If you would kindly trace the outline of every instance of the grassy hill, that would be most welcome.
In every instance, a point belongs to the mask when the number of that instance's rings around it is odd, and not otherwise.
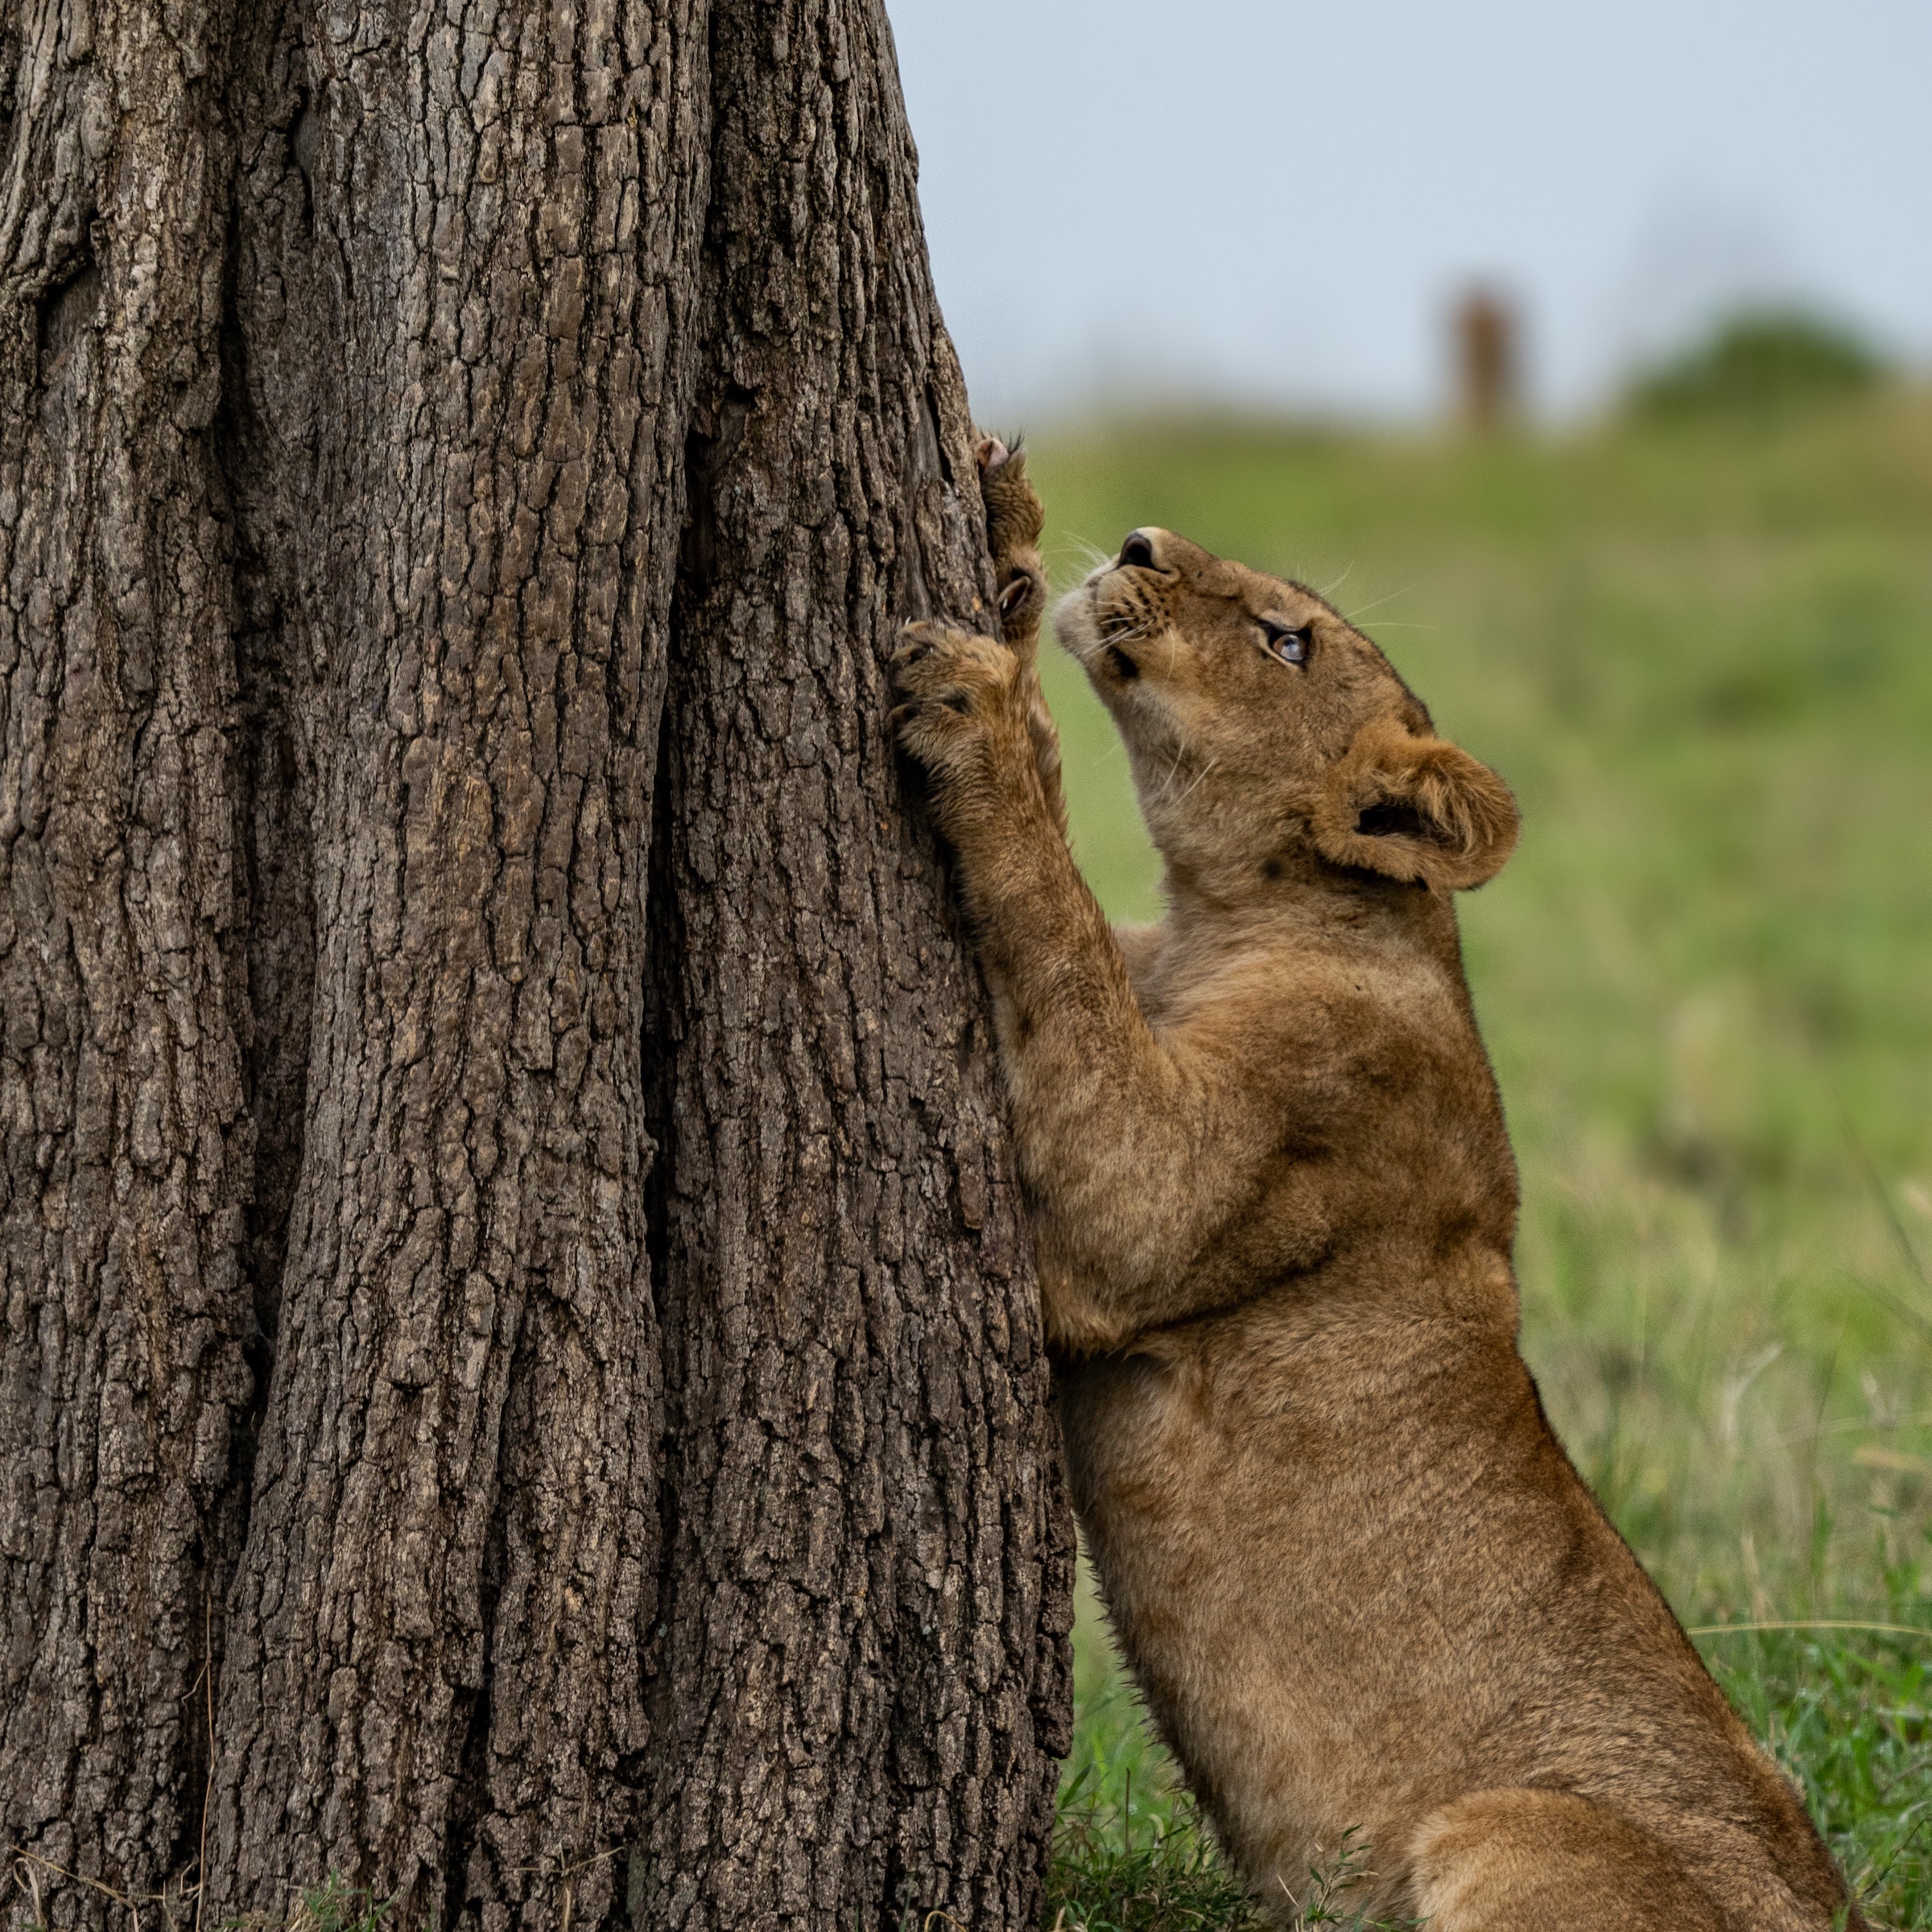
[[[1068,584],[1136,524],[1153,523],[1315,585],[1379,641],[1451,735],[1504,773],[1524,807],[1523,844],[1501,878],[1462,902],[1469,970],[1522,1164],[1524,1345],[1571,1452],[1690,1626],[1733,1630],[1699,1641],[1744,1714],[1798,1777],[1874,1911],[1900,1926],[1932,1926],[1932,398],[1895,390],[1782,423],[1629,426],[1558,440],[1466,440],[1194,423],[1141,424],[1035,439],[1032,466],[1049,511],[1048,562]],[[1193,1831],[1089,1610],[1080,1631],[1081,1728],[1063,1811],[1063,1927],[1238,1923],[1239,1906]],[[1111,910],[1152,912],[1158,878],[1111,727],[1070,663],[1048,666],[1081,862]]]

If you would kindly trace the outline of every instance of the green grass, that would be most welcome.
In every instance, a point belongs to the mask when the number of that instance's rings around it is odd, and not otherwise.
[[[1559,440],[1468,440],[1158,423],[1035,440],[1032,467],[1048,509],[1048,561],[1064,582],[1137,523],[1158,524],[1322,588],[1382,643],[1451,734],[1504,773],[1524,807],[1523,844],[1501,878],[1463,902],[1468,961],[1521,1163],[1524,1346],[1571,1452],[1689,1625],[1843,1620],[1932,1629],[1932,398],[1896,390],[1781,423],[1612,428]],[[1699,1640],[1738,1707],[1794,1773],[1875,1913],[1899,1927],[1932,1927],[1932,1748],[1926,1734],[1931,1640],[1814,1629]],[[1080,1728],[1067,1779],[1055,1913],[1072,1928],[1238,1926],[1241,1907],[1133,1708],[1090,1604],[1079,1629]],[[1157,878],[1112,729],[1070,665],[1048,664],[1081,863],[1113,911],[1152,912]]]

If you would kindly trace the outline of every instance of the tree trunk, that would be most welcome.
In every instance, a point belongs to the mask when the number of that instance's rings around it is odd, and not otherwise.
[[[419,12],[349,0],[233,10],[96,0],[0,27],[0,281],[7,305],[0,444],[5,1363],[0,1468],[0,1831],[18,1847],[14,1922],[132,1923],[126,1903],[201,1888],[192,1910],[279,1913],[330,1875],[396,1901],[396,1924],[894,1926],[907,1907],[1018,1926],[1034,1911],[1064,1727],[1070,1554],[1031,1278],[998,1122],[980,996],[886,737],[883,660],[901,617],[982,609],[989,588],[964,392],[931,295],[889,37],[865,0],[551,0]]]
[[[971,967],[948,932],[927,837],[908,840],[879,669],[899,617],[989,603],[964,393],[927,283],[913,192],[914,167],[882,19],[869,11],[719,0],[712,14],[713,156],[702,298],[708,352],[686,469],[692,500],[664,722],[651,956],[658,1004],[649,1038],[662,1214],[660,1312],[667,1339],[667,1585],[651,1707],[663,1743],[647,1802],[650,1920],[687,1928],[873,1922],[878,1907],[944,1909],[970,1926],[1026,1923],[1042,1872],[1010,1847],[1042,1845],[1048,1783],[1026,1769],[1065,1750],[1061,1663],[1069,1557],[1030,1273],[986,1073],[993,1046]]]

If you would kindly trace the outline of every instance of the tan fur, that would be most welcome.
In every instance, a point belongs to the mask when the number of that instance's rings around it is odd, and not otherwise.
[[[1078,1510],[1117,1633],[1156,1719],[1233,1858],[1278,1915],[1352,1826],[1371,1843],[1373,1873],[1348,1909],[1429,1917],[1437,1932],[1793,1932],[1864,1924],[1792,1788],[1755,1745],[1554,1439],[1516,1345],[1514,1162],[1463,974],[1451,892],[1491,877],[1515,841],[1514,803],[1495,774],[1443,740],[1377,649],[1314,593],[1150,530],[1063,603],[1058,627],[1118,724],[1166,871],[1170,916],[1158,927],[1113,933],[1072,864],[1057,811],[1058,758],[1033,671],[1038,520],[1021,461],[991,441],[980,450],[1001,584],[1026,577],[1009,645],[934,623],[909,626],[898,664],[902,742],[924,766],[992,989]]]

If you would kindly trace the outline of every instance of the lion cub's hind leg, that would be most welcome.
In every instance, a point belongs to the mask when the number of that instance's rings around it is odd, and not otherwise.
[[[1725,1917],[1668,1847],[1653,1836],[1587,1799],[1560,1792],[1525,1789],[1479,1792],[1444,1807],[1424,1820],[1412,1843],[1416,1911],[1432,1932],[1725,1932]]]
[[[1061,758],[1057,732],[1038,681],[1037,654],[1040,626],[1047,602],[1047,582],[1038,546],[1045,514],[1026,475],[1024,451],[987,436],[976,447],[1003,638],[1021,661],[1034,757],[1050,812],[1063,836],[1068,828],[1060,778]]]

